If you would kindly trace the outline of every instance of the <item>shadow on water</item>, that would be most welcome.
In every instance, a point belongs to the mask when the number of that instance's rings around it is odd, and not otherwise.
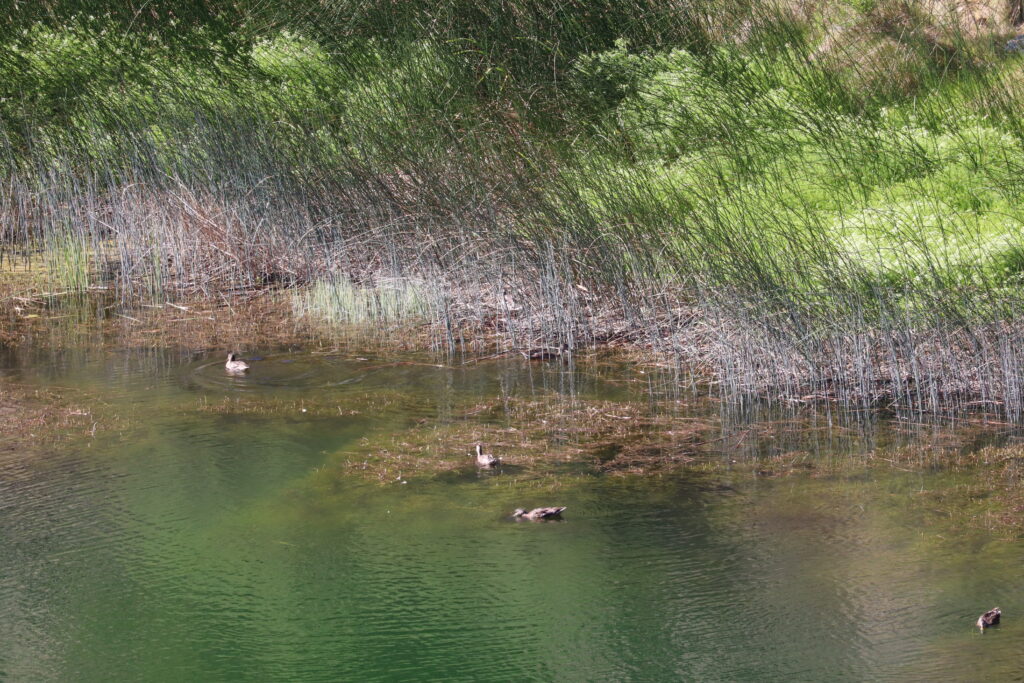
[[[1011,675],[1018,663],[1014,643],[1024,591],[1013,578],[1024,557],[1024,546],[962,518],[982,493],[969,472],[943,467],[894,468],[830,467],[830,463],[869,463],[912,445],[936,452],[962,451],[1020,438],[1010,429],[976,430],[899,420],[873,421],[810,409],[749,411],[738,417],[709,399],[651,394],[651,379],[614,362],[567,367],[516,360],[455,366],[427,358],[382,359],[352,354],[261,352],[246,376],[228,376],[219,358],[171,352],[74,349],[57,354],[10,358],[3,374],[26,386],[78,388],[124,418],[125,428],[67,441],[51,452],[0,460],[0,676],[14,680],[714,680],[960,680]],[[511,523],[514,508],[567,505],[560,524]],[[701,456],[692,467],[639,475],[648,454]],[[474,466],[471,444],[485,440],[506,462],[490,471]],[[997,603],[1007,616],[999,631],[978,635],[972,621]]]

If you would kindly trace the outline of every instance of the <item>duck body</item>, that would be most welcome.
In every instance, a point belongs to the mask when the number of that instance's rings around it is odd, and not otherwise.
[[[483,453],[481,445],[477,443],[476,448],[476,462],[479,468],[490,468],[499,466],[501,462],[501,459],[491,454]]]
[[[562,512],[566,509],[565,505],[560,507],[542,507],[533,509],[528,511],[524,509],[516,509],[512,515],[514,519],[526,519],[532,521],[539,521],[553,519],[559,519]]]
[[[226,372],[238,373],[247,371],[249,369],[249,365],[243,361],[237,359],[237,354],[233,353],[229,353],[225,366]]]
[[[982,630],[1000,624],[1001,611],[1000,608],[996,607],[979,616],[976,625]]]
[[[521,351],[522,355],[529,360],[546,360],[561,359],[567,361],[571,356],[571,351],[568,345],[563,343],[560,347],[539,347]]]

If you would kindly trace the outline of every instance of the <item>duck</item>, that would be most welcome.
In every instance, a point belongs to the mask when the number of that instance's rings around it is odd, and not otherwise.
[[[556,347],[537,347],[519,352],[528,360],[546,360],[561,359],[566,361],[572,356],[572,352],[567,343],[564,343]]]
[[[231,372],[244,372],[249,369],[249,365],[243,361],[237,359],[237,353],[229,353],[225,367],[226,371]]]
[[[476,450],[476,462],[479,468],[489,468],[499,466],[501,462],[500,458],[482,451],[482,446],[478,443],[475,448]]]
[[[514,511],[512,517],[515,519],[526,519],[532,521],[538,521],[552,519],[559,519],[563,511],[568,508],[563,507],[542,507],[533,509],[529,511],[519,508]]]
[[[1000,623],[1001,611],[999,607],[992,608],[979,617],[976,623],[979,629],[983,630],[989,627],[997,625]]]

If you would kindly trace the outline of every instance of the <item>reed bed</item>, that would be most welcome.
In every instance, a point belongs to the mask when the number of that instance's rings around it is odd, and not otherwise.
[[[1022,60],[1013,48],[1013,7],[870,3],[661,3],[615,0],[569,6],[551,2],[469,3],[238,2],[219,10],[192,10],[164,3],[98,5],[89,13],[69,0],[8,18],[0,64],[0,259],[39,267],[57,290],[108,287],[125,306],[205,297],[223,301],[272,288],[293,289],[296,315],[331,322],[425,326],[429,345],[449,352],[484,334],[505,348],[586,347],[618,339],[649,346],[686,369],[679,380],[706,382],[723,396],[941,412],[985,409],[1021,417],[1021,272]]]

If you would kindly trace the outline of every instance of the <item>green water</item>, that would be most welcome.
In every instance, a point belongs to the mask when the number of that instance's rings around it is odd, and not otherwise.
[[[244,377],[225,376],[219,358],[152,352],[80,351],[5,357],[3,375],[7,382],[83,392],[102,425],[42,453],[6,452],[0,457],[0,679],[15,681],[205,680],[368,681],[966,680],[1013,677],[1020,669],[1024,584],[1019,579],[1024,546],[991,533],[939,521],[914,500],[923,490],[950,485],[950,474],[880,471],[854,477],[754,478],[747,474],[611,476],[569,462],[515,467],[484,476],[468,465],[443,472],[405,470],[385,478],[361,475],[351,461],[380,449],[400,450],[412,431],[460,426],[513,445],[519,429],[512,413],[473,410],[473,405],[523,400],[586,401],[651,402],[650,383],[637,373],[609,366],[531,365],[513,360],[444,367],[345,354],[269,353]],[[564,523],[514,523],[507,516],[515,506],[568,505]],[[972,627],[979,613],[997,604],[1005,611],[1004,625],[982,635]],[[804,444],[811,457],[829,457],[839,442],[818,436]],[[552,420],[552,455],[580,440]]]

